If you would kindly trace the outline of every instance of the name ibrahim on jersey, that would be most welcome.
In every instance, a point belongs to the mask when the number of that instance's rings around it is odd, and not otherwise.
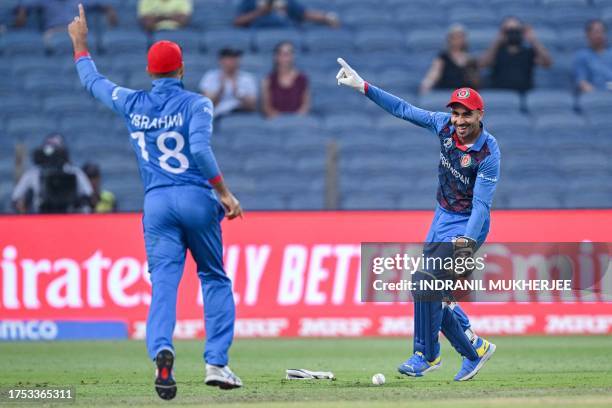
[[[342,58],[337,60],[341,67],[337,76],[338,84],[356,89],[391,114],[431,131],[439,137],[440,145],[439,182],[437,196],[438,205],[423,250],[424,256],[443,259],[449,256],[471,256],[484,242],[489,231],[490,217],[490,207],[499,176],[500,162],[500,152],[495,138],[487,132],[481,121],[484,111],[484,103],[480,95],[473,89],[461,88],[454,91],[447,106],[451,108],[451,113],[432,112],[421,109],[364,81]],[[448,293],[422,293],[414,291],[414,324],[413,355],[398,367],[399,372],[408,376],[419,377],[441,366],[439,335],[440,330],[463,359],[462,366],[454,379],[458,381],[465,381],[474,377],[494,353],[496,346],[475,334],[465,313],[456,302],[444,301]],[[435,279],[446,275],[446,271],[433,269],[416,272],[414,280]]]
[[[147,70],[153,78],[151,91],[137,91],[117,86],[98,72],[87,48],[87,27],[84,7],[79,4],[79,14],[69,26],[69,33],[73,42],[76,67],[83,86],[98,100],[124,118],[137,159],[145,192],[143,222],[146,251],[152,285],[152,298],[146,325],[146,343],[149,356],[156,364],[155,390],[162,399],[173,399],[177,391],[173,370],[175,356],[172,337],[176,322],[176,306],[178,286],[183,272],[186,250],[189,249],[196,262],[204,301],[204,314],[207,339],[203,356],[206,364],[205,384],[226,389],[241,387],[243,382],[228,368],[228,351],[232,343],[234,331],[235,309],[230,280],[224,271],[222,257],[222,243],[220,222],[225,215],[230,219],[241,216],[242,211],[238,202],[225,185],[210,146],[213,106],[209,99],[198,94],[185,91],[182,84],[183,65],[181,48],[176,44],[168,41],[157,42],[149,49]]]

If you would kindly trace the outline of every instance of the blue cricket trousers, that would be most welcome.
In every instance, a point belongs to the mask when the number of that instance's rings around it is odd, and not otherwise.
[[[235,308],[231,283],[223,268],[222,249],[222,239],[220,223],[224,216],[224,209],[211,190],[196,186],[171,186],[156,188],[147,192],[145,196],[143,222],[146,250],[152,285],[152,299],[147,320],[146,335],[147,350],[150,358],[155,359],[157,353],[163,349],[168,349],[174,352],[172,337],[176,322],[176,308],[178,287],[183,273],[186,251],[189,249],[196,263],[204,301],[204,313],[206,336],[204,359],[207,363],[222,366],[228,364],[228,351],[232,343],[234,330]]]

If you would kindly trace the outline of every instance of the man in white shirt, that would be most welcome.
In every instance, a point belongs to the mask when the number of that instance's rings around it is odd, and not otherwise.
[[[242,51],[230,48],[224,48],[219,51],[219,64],[220,68],[208,71],[204,75],[200,83],[200,89],[203,94],[212,100],[215,108],[215,117],[220,117],[237,111],[248,112],[255,111],[257,106],[257,83],[253,74],[246,72],[240,70],[240,59]]]

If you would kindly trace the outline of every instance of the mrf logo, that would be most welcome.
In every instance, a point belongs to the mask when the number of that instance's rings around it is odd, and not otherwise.
[[[461,158],[461,163],[460,161],[461,167],[465,168],[470,166],[472,162],[471,156],[466,154]]]
[[[457,98],[461,99],[465,99],[469,98],[470,94],[470,93],[469,89],[465,88],[464,88],[457,90]]]

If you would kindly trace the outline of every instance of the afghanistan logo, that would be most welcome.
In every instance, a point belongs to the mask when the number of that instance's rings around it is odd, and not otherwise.
[[[472,162],[471,156],[467,154],[461,158],[461,162],[459,163],[462,165],[460,166],[465,168],[470,166]]]
[[[465,88],[463,88],[457,91],[457,98],[461,99],[465,99],[469,98],[470,94],[470,93],[469,89]]]

